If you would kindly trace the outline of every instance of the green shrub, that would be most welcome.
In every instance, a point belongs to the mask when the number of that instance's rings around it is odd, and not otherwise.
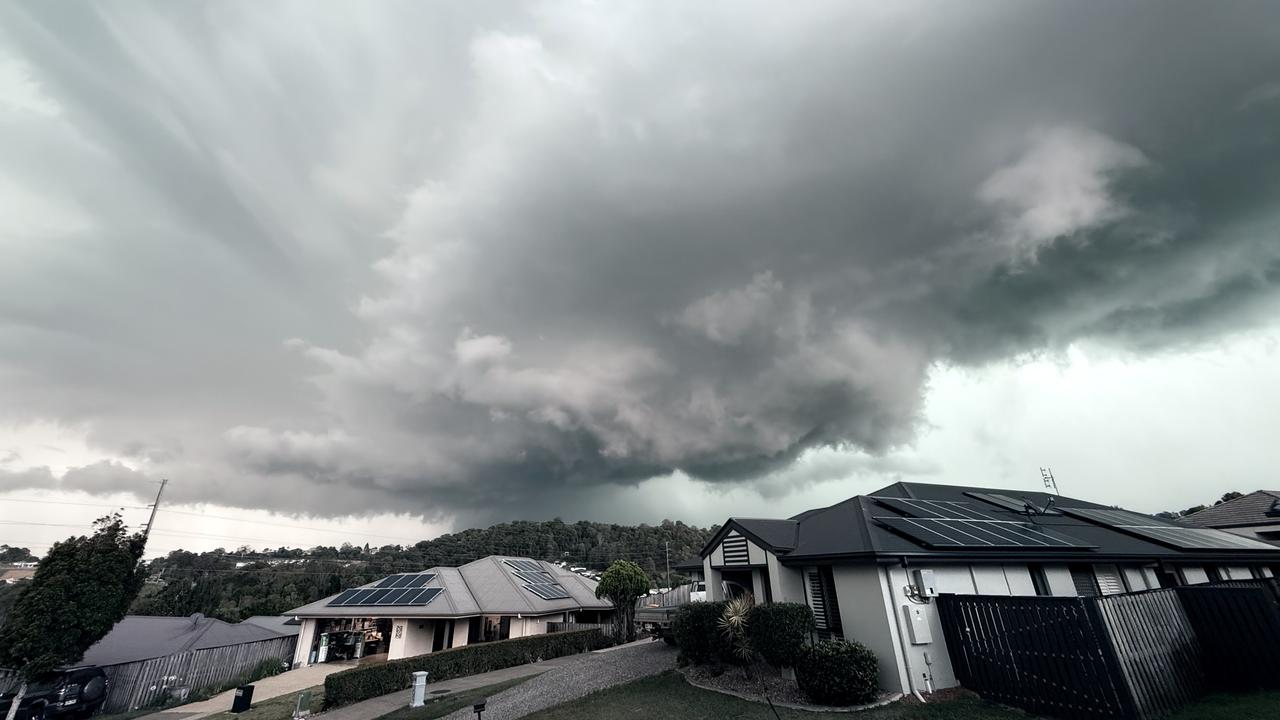
[[[727,604],[723,602],[691,602],[679,608],[672,619],[672,632],[675,642],[685,660],[694,664],[708,664],[732,659],[732,648],[719,625]]]
[[[806,648],[800,653],[796,667],[797,680],[800,688],[810,700],[818,704],[835,705],[862,704],[874,700],[878,694],[878,664],[874,653],[859,643],[848,643],[841,641],[822,641]]]
[[[805,648],[812,632],[816,626],[811,609],[803,603],[770,603],[753,607],[748,615],[747,630],[750,644],[767,662],[775,667],[794,667]]]
[[[338,707],[411,687],[412,672],[427,671],[431,682],[446,680],[525,664],[539,660],[565,656],[607,647],[611,642],[597,629],[547,634],[515,639],[475,644],[343,671],[326,676],[325,683],[325,708]]]

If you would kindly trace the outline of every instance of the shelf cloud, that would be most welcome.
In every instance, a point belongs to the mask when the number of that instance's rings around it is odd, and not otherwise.
[[[918,436],[930,369],[986,364],[1097,339],[1146,354],[1256,326],[1275,312],[1280,271],[1279,7],[1261,3],[1211,7],[1203,3],[1056,4],[984,1],[864,3],[684,3],[412,4],[217,3],[195,11],[162,3],[88,8],[20,2],[0,10],[0,359],[0,420],[81,425],[105,460],[59,477],[26,469],[0,470],[0,487],[128,488],[133,477],[175,476],[175,498],[323,514],[399,511],[473,519],[575,514],[571,498],[678,472],[711,484],[776,486],[778,474],[808,451],[835,447],[882,459]],[[918,463],[882,462],[896,472],[928,472]]]

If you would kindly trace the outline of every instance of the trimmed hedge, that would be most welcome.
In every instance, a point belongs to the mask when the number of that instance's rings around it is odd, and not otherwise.
[[[412,687],[412,672],[428,671],[430,682],[446,680],[608,647],[612,642],[598,629],[589,629],[468,645],[384,663],[354,668],[329,675],[324,680],[326,709],[345,705]]]
[[[724,661],[733,662],[732,647],[719,626],[719,622],[724,613],[727,603],[722,602],[692,602],[680,607],[672,618],[672,635],[684,659],[693,664],[705,664]]]
[[[862,704],[874,700],[878,694],[878,663],[873,652],[859,643],[849,643],[841,641],[821,641],[807,648],[800,654],[796,668],[797,680],[800,688],[810,700],[818,704],[835,705]]]
[[[747,631],[752,647],[773,667],[794,667],[805,649],[816,624],[810,607],[802,603],[787,603],[779,602],[759,605],[752,608],[748,617]]]

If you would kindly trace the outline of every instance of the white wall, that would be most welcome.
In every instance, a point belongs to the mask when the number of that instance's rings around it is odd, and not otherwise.
[[[906,692],[907,688],[904,674],[901,648],[898,642],[898,627],[887,604],[889,592],[879,567],[871,564],[838,565],[833,568],[833,577],[840,618],[846,640],[860,642],[874,652],[879,661],[879,683],[882,688],[896,692]]]
[[[392,660],[430,653],[432,648],[434,620],[430,619],[399,618],[392,621],[392,636],[389,644],[388,659]]]
[[[1231,567],[1222,568],[1224,575],[1224,579],[1241,580],[1249,580],[1254,578],[1248,567],[1233,566]]]
[[[315,632],[318,620],[313,619],[302,619],[294,657],[294,667],[301,667],[309,665],[309,656],[315,636]]]
[[[1197,566],[1183,566],[1181,569],[1183,580],[1186,584],[1200,584],[1209,582],[1208,577],[1203,567]]]
[[[1064,565],[1045,565],[1044,571],[1052,596],[1073,597],[1077,595],[1068,566]]]
[[[1122,566],[1121,571],[1131,591],[1138,591],[1147,589],[1151,589],[1146,575],[1143,568],[1128,566]]]
[[[803,569],[784,566],[779,563],[777,557],[771,553],[766,553],[767,567],[774,602],[788,602],[805,603],[806,599],[803,576]]]
[[[712,556],[708,555],[703,562],[704,574],[706,585],[707,601],[716,601],[723,600],[723,592],[721,587],[722,577],[720,571],[712,568]]]
[[[468,644],[469,631],[471,622],[479,622],[480,618],[460,618],[455,621],[452,637],[451,647],[460,647]]]

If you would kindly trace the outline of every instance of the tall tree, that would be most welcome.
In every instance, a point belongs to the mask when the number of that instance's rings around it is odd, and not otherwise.
[[[607,598],[612,602],[615,612],[616,639],[625,637],[628,642],[635,640],[636,631],[634,621],[635,604],[637,599],[649,591],[649,577],[641,567],[632,561],[619,560],[612,563],[602,576],[596,590],[596,598]]]
[[[142,586],[146,571],[139,565],[145,545],[144,535],[128,533],[117,513],[94,522],[95,531],[92,535],[76,537],[55,544],[40,563],[29,585],[18,599],[0,631],[0,664],[20,671],[22,682],[9,709],[7,720],[14,720],[30,681],[61,666],[79,661],[87,649],[104,636],[123,618]]]

